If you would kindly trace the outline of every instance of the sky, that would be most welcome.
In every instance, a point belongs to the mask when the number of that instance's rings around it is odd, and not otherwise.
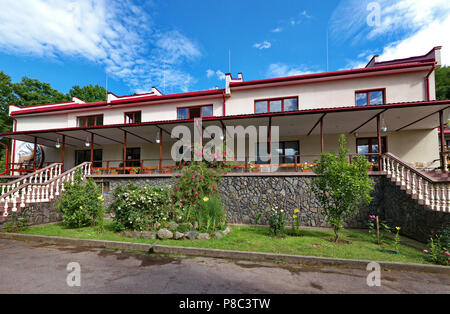
[[[149,92],[153,85],[165,94],[221,88],[225,86],[225,73],[231,72],[234,78],[241,71],[245,80],[251,80],[364,67],[374,54],[380,55],[380,61],[425,54],[435,46],[442,46],[442,62],[450,65],[450,0],[381,0],[377,1],[355,0],[302,1],[298,0],[227,0],[165,0],[134,1],[130,0],[0,0],[0,69],[17,81],[26,76],[50,83],[52,87],[66,93],[74,85],[99,84],[117,95],[124,95]]]

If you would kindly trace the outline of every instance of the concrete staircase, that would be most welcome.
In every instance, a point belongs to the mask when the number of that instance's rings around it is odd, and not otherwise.
[[[0,217],[0,221],[5,219],[12,212],[18,212],[22,208],[26,207],[34,203],[40,203],[49,202],[59,196],[61,191],[64,191],[64,184],[73,182],[76,171],[80,170],[84,179],[91,172],[91,162],[85,162],[61,174],[62,168],[62,163],[55,163],[37,171],[10,182],[0,184],[1,188],[0,203],[0,211],[4,211]]]
[[[385,153],[382,158],[382,169],[388,178],[408,194],[421,205],[425,206],[425,209],[443,212],[450,212],[450,174],[441,170],[427,171],[427,172],[419,170],[401,160],[396,156],[390,153]]]

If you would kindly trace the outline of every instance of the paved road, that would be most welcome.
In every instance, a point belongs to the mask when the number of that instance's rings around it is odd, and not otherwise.
[[[367,271],[325,267],[310,267],[249,262],[207,258],[172,257],[130,253],[124,253],[119,251],[68,246],[58,246],[18,241],[0,240],[0,293],[220,293],[387,293],[450,293],[450,276],[439,274],[400,272],[381,272],[381,287],[368,287],[366,283]],[[81,287],[69,287],[65,281],[69,273],[66,268],[69,262],[78,262],[81,267]]]

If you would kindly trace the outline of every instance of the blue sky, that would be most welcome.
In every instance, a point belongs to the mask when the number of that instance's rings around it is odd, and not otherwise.
[[[382,59],[400,58],[427,53],[433,46],[442,45],[443,64],[450,64],[450,36],[446,35],[450,29],[450,2],[446,0],[417,1],[413,0],[391,0],[369,1],[352,0],[306,1],[293,0],[263,1],[170,0],[164,1],[98,0],[63,1],[59,0],[0,0],[0,69],[12,76],[14,82],[26,76],[50,83],[54,88],[66,92],[74,85],[98,84],[104,86],[108,72],[108,89],[118,95],[149,91],[153,85],[166,93],[211,89],[224,86],[224,73],[229,72],[229,50],[231,54],[231,71],[234,77],[239,72],[243,72],[245,80],[327,71],[326,36],[328,30],[329,66],[330,71],[364,66],[373,54],[380,54]]]

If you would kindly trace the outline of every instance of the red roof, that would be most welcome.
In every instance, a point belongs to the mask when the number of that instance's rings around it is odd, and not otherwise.
[[[56,111],[76,109],[94,108],[99,106],[112,105],[133,103],[142,102],[158,101],[165,100],[185,98],[206,96],[223,95],[225,89],[215,89],[213,90],[201,91],[164,95],[159,96],[157,95],[153,95],[138,97],[131,99],[120,99],[112,100],[109,102],[104,101],[98,102],[89,103],[81,104],[71,102],[55,106],[55,104],[48,104],[47,103],[48,107],[36,108],[29,108],[15,111],[11,112],[12,116],[27,114],[38,113],[52,111]]]
[[[407,68],[427,66],[432,66],[436,63],[433,61],[429,61],[427,62],[414,62],[398,64],[378,66],[372,67],[338,71],[318,73],[309,74],[293,76],[276,78],[258,80],[238,82],[231,82],[230,87],[250,86],[253,85],[273,83],[293,81],[299,80],[314,79],[336,76],[342,76],[354,74],[367,73]]]

